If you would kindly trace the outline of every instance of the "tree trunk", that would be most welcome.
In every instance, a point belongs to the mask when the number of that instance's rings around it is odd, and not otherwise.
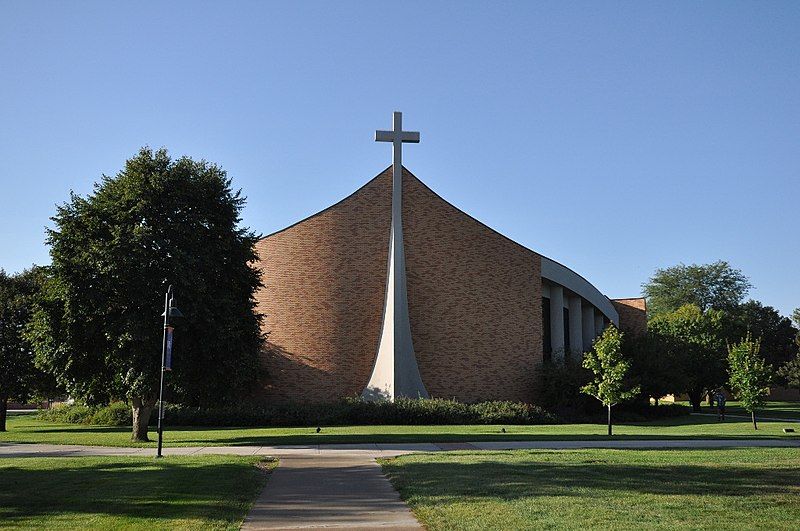
[[[612,409],[612,405],[608,405],[608,436],[612,436],[612,417],[611,413]]]
[[[144,442],[149,441],[148,434],[148,426],[150,417],[155,403],[155,399],[137,397],[132,399],[132,415],[133,419],[132,426],[132,434],[131,438],[133,441]]]
[[[753,410],[751,413],[751,416],[754,428],[756,430],[758,429],[756,420],[755,413]]]
[[[696,413],[702,412],[701,411],[702,393],[695,393],[689,392],[689,399],[692,406],[692,411]]]
[[[7,409],[8,401],[8,397],[0,397],[0,432],[5,432],[6,430]]]

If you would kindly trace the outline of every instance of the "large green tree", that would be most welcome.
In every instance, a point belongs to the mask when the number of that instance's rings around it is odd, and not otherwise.
[[[626,358],[631,361],[631,378],[640,386],[643,400],[648,403],[652,397],[656,402],[662,397],[683,392],[686,380],[685,369],[682,362],[682,354],[680,349],[674,348],[674,343],[670,338],[654,332],[650,331],[641,335],[626,335],[623,344],[623,352]]]
[[[611,324],[594,343],[592,349],[584,355],[583,366],[594,374],[593,378],[589,383],[582,387],[582,392],[595,397],[607,408],[608,436],[612,436],[612,408],[620,402],[634,398],[640,392],[640,388],[631,386],[629,378],[630,361],[624,357],[622,348],[623,333]]]
[[[9,275],[0,269],[0,431],[6,431],[6,422],[7,406],[9,399],[25,401],[35,394],[46,389],[50,382],[50,378],[35,367],[33,349],[24,332],[31,317],[34,298],[38,290],[40,272],[36,267],[14,275]]]
[[[91,403],[104,403],[114,398],[129,399],[134,414],[132,439],[147,440],[147,423],[156,401],[160,375],[164,294],[169,284],[174,284],[178,307],[187,316],[176,330],[173,370],[167,381],[174,401],[195,405],[217,404],[249,390],[257,378],[261,343],[260,316],[255,313],[254,293],[260,284],[259,272],[253,267],[255,234],[240,225],[240,213],[245,201],[219,166],[185,157],[173,160],[165,150],[141,149],[115,177],[104,176],[86,198],[73,194],[68,202],[58,207],[48,238],[53,263],[30,330],[40,365],[55,373],[71,395]]]
[[[687,265],[681,264],[663,269],[658,269],[648,281],[642,285],[643,293],[647,299],[648,312],[652,316],[673,311],[687,304],[695,305],[703,311],[710,309],[729,310],[736,307],[744,298],[753,286],[740,270],[732,268],[726,261],[718,261],[713,263],[700,265],[696,264]]]
[[[674,361],[682,375],[681,391],[687,393],[694,411],[699,411],[703,397],[707,392],[724,384],[726,380],[726,353],[724,331],[724,312],[711,309],[704,312],[696,305],[685,305],[672,312],[663,313],[651,319],[648,325],[648,333],[658,336],[663,347]]]
[[[786,363],[778,369],[777,374],[782,378],[788,387],[800,390],[800,352],[794,358]]]
[[[765,306],[756,300],[750,300],[727,311],[728,317],[728,324],[726,334],[729,342],[733,343],[741,340],[746,337],[748,333],[760,340],[760,351],[766,362],[776,368],[782,365],[793,358],[797,350],[796,339],[798,331],[793,325],[791,319],[780,315],[778,311],[770,306]]]

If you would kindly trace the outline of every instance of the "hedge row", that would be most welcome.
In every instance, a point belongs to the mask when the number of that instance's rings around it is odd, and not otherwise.
[[[555,416],[534,405],[505,401],[497,401],[466,404],[454,400],[434,399],[409,399],[401,398],[393,402],[366,402],[359,399],[346,399],[330,404],[248,405],[212,409],[167,405],[165,415],[166,422],[173,426],[253,426],[270,427],[360,425],[443,425],[466,424],[553,424],[559,422]],[[120,401],[103,408],[91,408],[81,405],[62,406],[40,413],[40,418],[56,422],[114,425],[131,425],[130,407]],[[155,413],[151,418],[151,424],[157,419]]]
[[[132,414],[130,406],[122,402],[114,402],[104,407],[90,407],[82,404],[60,405],[48,410],[40,410],[38,414],[39,419],[56,422],[97,425],[122,426],[132,426]]]

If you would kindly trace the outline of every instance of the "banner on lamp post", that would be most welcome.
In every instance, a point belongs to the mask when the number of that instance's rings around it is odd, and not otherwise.
[[[172,357],[173,335],[173,327],[170,326],[166,328],[166,346],[164,366],[164,370],[171,371]]]

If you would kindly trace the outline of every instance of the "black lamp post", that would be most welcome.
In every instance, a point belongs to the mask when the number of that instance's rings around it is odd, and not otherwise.
[[[165,307],[163,315],[164,319],[164,328],[162,348],[162,364],[160,380],[158,422],[158,442],[157,457],[162,457],[163,424],[164,412],[164,404],[163,400],[164,384],[165,375],[166,371],[171,371],[172,357],[173,333],[174,328],[169,318],[180,318],[184,315],[176,308],[175,303],[174,294],[172,285],[170,285],[165,296]]]

